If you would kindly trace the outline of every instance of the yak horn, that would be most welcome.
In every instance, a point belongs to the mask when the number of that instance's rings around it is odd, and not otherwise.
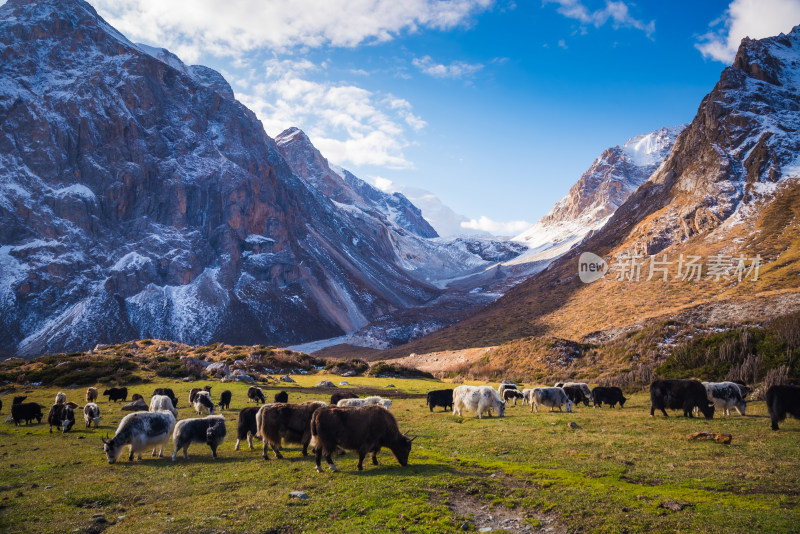
[[[411,438],[410,439],[411,443],[412,442],[420,436],[415,436]]]
[[[107,444],[109,440],[109,436],[107,432],[106,438],[103,438],[101,435],[101,441],[105,444]]]

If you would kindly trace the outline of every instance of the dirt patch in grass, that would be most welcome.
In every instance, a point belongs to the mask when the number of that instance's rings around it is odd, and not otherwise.
[[[556,523],[554,519],[543,514],[537,514],[527,511],[523,513],[519,510],[510,508],[503,504],[488,503],[459,490],[454,490],[447,494],[447,507],[455,516],[461,519],[459,526],[462,530],[491,531],[500,531],[516,533],[531,533],[542,532],[565,533],[566,529]]]

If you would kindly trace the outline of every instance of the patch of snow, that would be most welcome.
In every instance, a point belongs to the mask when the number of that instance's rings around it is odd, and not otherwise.
[[[87,200],[96,201],[96,196],[90,188],[82,184],[74,184],[72,185],[58,189],[54,189],[52,192],[54,196],[59,197],[74,196],[83,198]]]
[[[245,242],[249,244],[275,243],[274,239],[265,236],[254,234],[250,234],[245,238]]]
[[[111,267],[111,271],[119,272],[120,271],[133,271],[141,269],[145,265],[153,261],[148,257],[135,252],[130,252],[121,258]]]

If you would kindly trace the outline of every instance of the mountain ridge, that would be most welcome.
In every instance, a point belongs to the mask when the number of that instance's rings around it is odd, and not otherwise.
[[[205,67],[187,67],[169,53],[142,49],[114,30],[84,1],[8,3],[0,8],[0,53],[4,58],[0,88],[0,153],[3,161],[0,242],[2,329],[0,344],[6,354],[32,355],[140,337],[156,337],[197,344],[211,340],[281,343],[340,335],[398,307],[420,304],[435,297],[440,290],[409,275],[399,264],[390,229],[373,226],[373,219],[357,221],[295,175],[253,113],[236,101],[222,77]]]
[[[602,227],[588,235],[579,245],[551,263],[547,269],[525,281],[476,314],[441,331],[375,356],[390,358],[435,351],[487,346],[530,336],[550,335],[578,340],[596,331],[617,330],[646,318],[669,317],[670,310],[696,305],[712,305],[708,314],[697,314],[697,320],[717,322],[747,320],[732,314],[713,314],[714,302],[743,302],[771,294],[797,293],[798,250],[797,203],[800,198],[800,167],[797,156],[800,146],[800,67],[800,25],[789,34],[760,40],[744,39],[733,65],[724,69],[717,84],[702,101],[694,120],[677,136],[672,151],[656,171],[622,204]],[[618,256],[667,254],[676,264],[679,257],[725,255],[764,258],[759,279],[743,283],[727,280],[719,285],[703,277],[697,284],[674,278],[663,284],[653,279],[625,285],[610,276],[588,285],[578,279],[578,259],[582,252],[591,252],[612,262]],[[768,301],[763,310],[776,310]],[[798,305],[790,299],[786,306]]]

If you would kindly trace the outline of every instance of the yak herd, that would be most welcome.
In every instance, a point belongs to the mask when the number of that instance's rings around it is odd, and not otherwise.
[[[515,383],[503,382],[497,390],[489,386],[472,386],[462,385],[452,389],[435,390],[428,393],[426,402],[431,412],[436,407],[453,410],[453,415],[461,415],[464,410],[475,412],[478,418],[494,413],[503,418],[507,403],[520,401],[531,406],[529,410],[538,412],[540,407],[549,407],[551,411],[557,408],[561,411],[571,412],[574,406],[581,403],[588,407],[591,401],[596,408],[606,404],[613,408],[618,404],[622,408],[627,400],[619,387],[597,387],[590,389],[587,383],[579,382],[556,383],[554,387],[540,387],[520,390]],[[681,410],[686,418],[701,413],[708,419],[713,418],[716,409],[721,409],[724,415],[730,415],[733,408],[741,415],[745,415],[746,407],[745,398],[753,389],[743,383],[731,382],[702,382],[691,379],[675,379],[671,380],[655,380],[650,384],[651,416],[658,410],[667,418],[666,409]],[[786,419],[787,414],[800,419],[800,385],[777,385],[769,388],[765,394],[772,430],[779,430],[778,423]]]
[[[237,425],[235,451],[245,439],[252,451],[254,436],[263,440],[263,459],[267,461],[269,448],[279,460],[282,442],[302,445],[302,455],[307,457],[309,446],[315,454],[316,469],[322,473],[321,461],[323,457],[332,471],[338,471],[331,456],[351,449],[358,453],[358,470],[363,469],[363,461],[368,454],[377,466],[377,453],[384,447],[390,449],[401,466],[407,465],[412,439],[400,432],[396,419],[390,412],[391,400],[375,396],[360,398],[352,392],[335,392],[328,403],[320,401],[289,403],[288,393],[284,391],[275,394],[273,403],[267,403],[262,388],[250,386],[246,398],[257,406],[240,409]],[[215,413],[216,409],[229,410],[233,392],[227,390],[220,393],[218,405],[211,401],[211,386],[191,389],[188,400],[190,405],[200,417],[178,420],[178,399],[171,388],[155,388],[148,406],[140,394],[133,396],[121,409],[133,411],[120,421],[114,436],[101,439],[108,462],[114,464],[125,447],[129,447],[129,461],[151,449],[153,456],[161,456],[171,437],[173,441],[172,461],[176,460],[179,450],[186,460],[191,443],[208,444],[214,458],[227,433],[225,417]],[[495,414],[503,418],[508,402],[528,404],[532,413],[542,408],[570,412],[576,404],[616,407],[622,408],[627,400],[619,387],[598,387],[592,389],[584,382],[558,383],[554,386],[520,390],[516,384],[505,382],[498,387],[461,385],[455,388],[430,391],[425,401],[430,411],[439,406],[459,416],[465,411],[476,413],[478,418]],[[694,380],[656,380],[650,385],[651,417],[658,410],[667,416],[666,409],[681,410],[686,418],[701,413],[710,420],[718,408],[727,416],[732,409],[745,416],[747,394],[752,390],[744,384],[732,382],[701,382]],[[58,393],[47,417],[51,433],[54,426],[67,433],[75,423],[75,412],[83,410],[85,428],[98,427],[101,415],[98,403],[99,389],[91,387],[86,390],[84,407],[68,400],[63,392]],[[788,414],[800,420],[800,385],[771,386],[766,393],[766,401],[773,431]],[[13,397],[11,417],[16,425],[43,421],[43,405],[25,402],[26,396]],[[105,389],[103,394],[111,402],[128,401],[127,387]]]

